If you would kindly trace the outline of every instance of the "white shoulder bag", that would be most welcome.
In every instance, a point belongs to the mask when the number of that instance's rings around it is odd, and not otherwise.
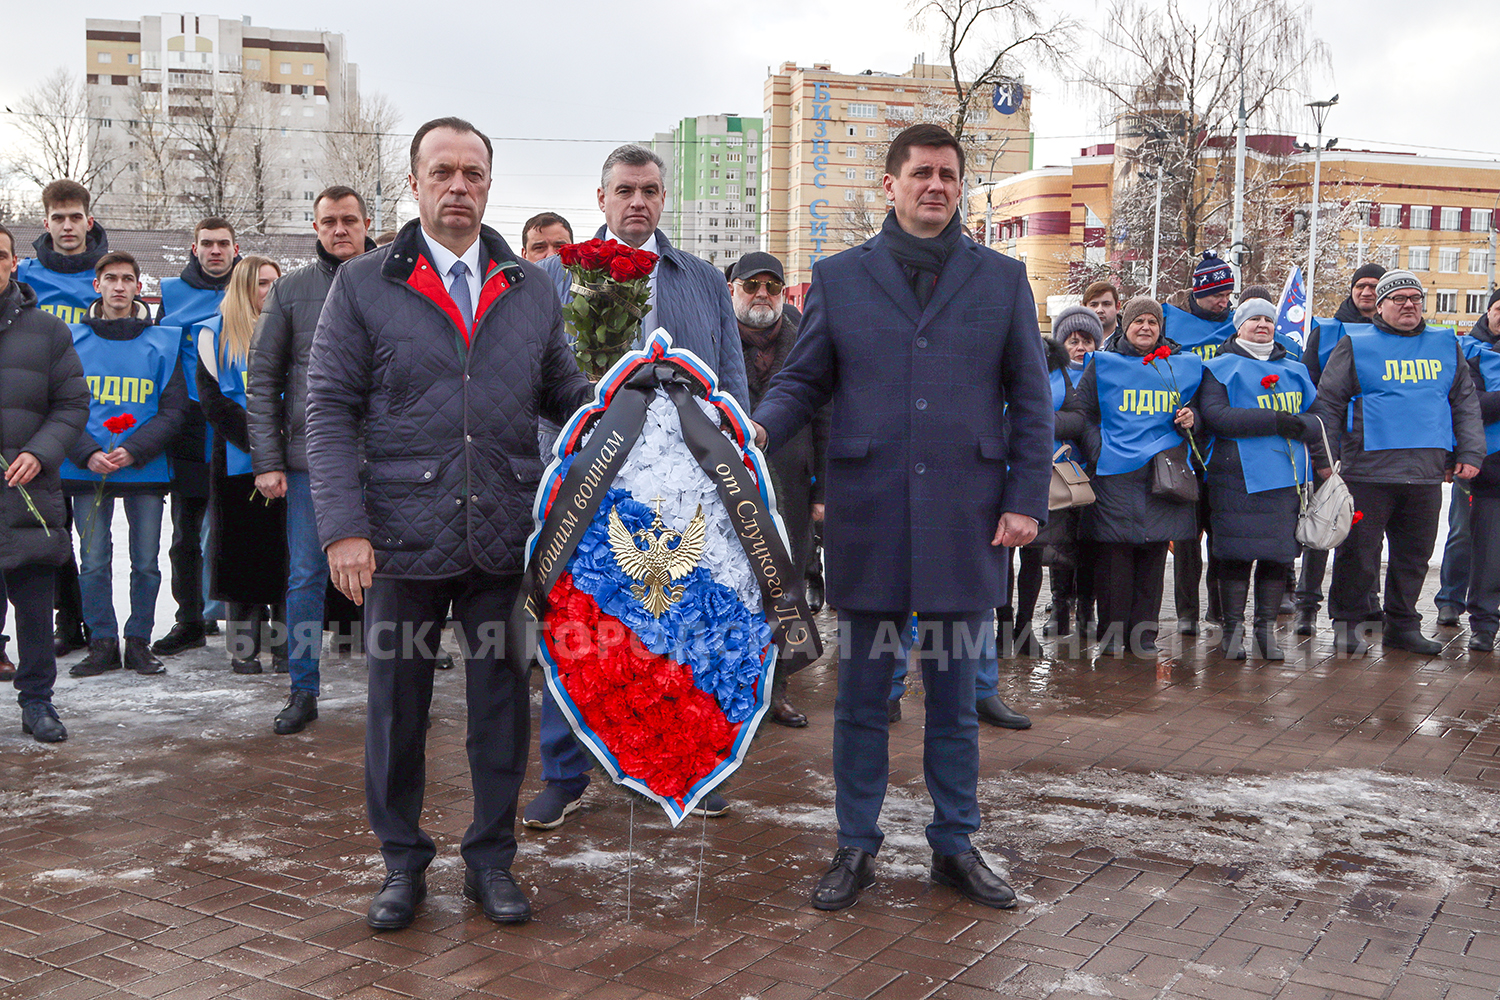
[[[1352,528],[1354,509],[1354,501],[1347,486],[1340,476],[1341,461],[1333,461],[1331,475],[1314,489],[1307,485],[1299,486],[1301,508],[1295,532],[1296,541],[1309,548],[1331,551],[1344,541]],[[1326,429],[1318,419],[1326,454],[1331,458]]]

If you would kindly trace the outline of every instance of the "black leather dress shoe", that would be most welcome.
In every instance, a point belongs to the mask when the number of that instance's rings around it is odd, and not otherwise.
[[[176,655],[193,648],[201,648],[206,645],[204,624],[202,622],[194,623],[178,622],[160,639],[151,645],[151,651],[159,656]]]
[[[1479,652],[1489,652],[1493,650],[1495,642],[1495,633],[1491,632],[1476,631],[1472,633],[1467,645],[1468,650]]]
[[[1011,909],[1017,904],[1014,890],[990,869],[977,848],[955,855],[933,855],[931,876],[936,883],[955,888],[972,901],[997,909]]]
[[[901,700],[897,698],[887,700],[887,709],[888,723],[893,723],[901,721],[902,715]]]
[[[69,672],[70,676],[80,678],[97,676],[107,672],[121,669],[122,662],[119,639],[93,639],[89,644],[89,653],[78,663],[73,665]]]
[[[874,856],[858,848],[845,846],[837,851],[827,872],[820,878],[811,895],[811,904],[817,909],[831,911],[846,908],[856,901],[860,891],[874,883]]]
[[[996,694],[977,701],[976,706],[979,718],[986,723],[999,727],[1020,730],[1029,729],[1032,724],[1028,717],[1011,709]]]
[[[1387,647],[1393,647],[1421,655],[1432,656],[1440,655],[1443,645],[1426,637],[1416,628],[1405,630],[1385,630],[1382,635],[1382,644]]]
[[[124,667],[141,675],[157,675],[167,673],[163,662],[153,654],[146,638],[126,637],[123,661]]]
[[[55,709],[49,702],[34,702],[22,706],[22,729],[25,734],[32,735],[36,741],[44,743],[53,743],[65,741],[68,735],[66,729],[61,722]]]
[[[414,919],[416,907],[422,902],[426,894],[425,872],[420,871],[392,870],[387,873],[381,889],[374,897],[369,906],[366,919],[368,926],[376,930],[397,930],[409,926]]]
[[[530,919],[531,909],[528,899],[507,868],[482,869],[468,868],[466,872],[463,893],[466,899],[479,903],[486,917],[497,923],[524,923]]]

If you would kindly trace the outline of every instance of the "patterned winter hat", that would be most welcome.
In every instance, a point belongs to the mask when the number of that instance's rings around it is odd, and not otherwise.
[[[1203,254],[1203,258],[1196,266],[1193,273],[1193,297],[1198,298],[1209,296],[1234,287],[1234,274],[1226,262],[1210,251]]]

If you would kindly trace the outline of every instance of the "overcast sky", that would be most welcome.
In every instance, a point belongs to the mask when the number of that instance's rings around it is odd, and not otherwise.
[[[438,4],[407,5],[365,0],[238,0],[231,6],[176,11],[251,17],[255,25],[343,32],[364,89],[385,92],[401,111],[406,132],[433,116],[456,114],[470,119],[496,139],[496,175],[487,220],[515,242],[520,221],[542,209],[560,210],[583,232],[601,222],[594,200],[598,166],[613,145],[668,130],[684,116],[720,113],[760,115],[766,72],[784,61],[830,63],[837,72],[904,71],[920,51],[937,58],[937,41],[912,28],[907,0],[765,0],[759,4],[642,0],[627,5],[596,0],[485,4],[465,10]],[[1500,160],[1493,36],[1500,23],[1493,0],[1449,0],[1419,5],[1397,0],[1321,0],[1313,6],[1313,31],[1332,48],[1332,72],[1315,83],[1309,100],[1341,95],[1327,128],[1346,147],[1412,149],[1411,144]],[[162,12],[160,8],[134,10],[116,0],[76,0],[62,5],[6,2],[4,55],[0,62],[0,106],[11,104],[40,77],[62,64],[84,73],[84,24],[87,17],[130,17]],[[1038,137],[1036,164],[1064,163],[1087,143],[1108,140],[1099,130],[1097,108],[1055,76],[1031,72],[1032,123]],[[1090,25],[1102,22],[1102,5],[1092,0],[1059,0],[1055,7]],[[1081,53],[1097,48],[1098,39],[1086,32],[1078,41]],[[12,141],[6,116],[0,116],[0,143]]]

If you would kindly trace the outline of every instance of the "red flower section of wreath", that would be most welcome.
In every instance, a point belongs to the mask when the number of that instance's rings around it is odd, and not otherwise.
[[[583,716],[583,721],[615,756],[622,773],[640,780],[659,795],[681,800],[689,789],[728,757],[740,726],[730,726],[714,698],[694,685],[691,670],[645,648],[619,620],[601,612],[592,598],[575,588],[570,574],[564,574],[552,590],[546,622],[559,678]]]

